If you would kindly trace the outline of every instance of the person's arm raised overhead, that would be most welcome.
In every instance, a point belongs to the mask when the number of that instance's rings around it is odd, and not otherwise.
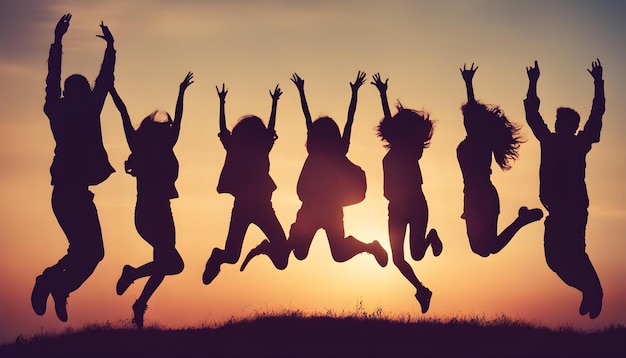
[[[275,131],[275,127],[277,108],[277,104],[279,99],[282,94],[282,90],[280,88],[278,84],[277,84],[273,92],[270,90],[269,92],[272,99],[272,103],[271,112],[268,124],[268,130],[273,131]]]
[[[95,97],[95,103],[100,113],[104,104],[106,97],[114,83],[114,70],[116,57],[115,56],[116,53],[114,47],[114,39],[108,27],[101,21],[100,27],[102,31],[102,35],[96,35],[96,36],[105,40],[107,44],[102,65],[94,86],[93,93]]]
[[[295,72],[292,76],[291,80],[296,86],[299,92],[301,103],[302,108],[305,119],[307,131],[309,130],[312,124],[312,118],[310,113],[305,95],[304,88],[304,80],[300,77]]]
[[[550,131],[539,113],[539,109],[540,101],[537,94],[537,84],[540,74],[540,70],[537,61],[534,61],[534,66],[526,67],[529,83],[526,100],[525,98],[524,103],[527,122],[536,138],[541,140],[550,134]]]
[[[591,143],[597,143],[600,139],[600,133],[602,125],[602,117],[605,111],[605,99],[603,75],[603,69],[599,59],[592,63],[592,69],[588,71],[594,79],[594,97],[592,105],[591,113],[588,120],[585,124],[583,132],[585,135],[589,136]]]
[[[216,89],[220,102],[219,124],[220,134],[225,133],[229,133],[229,132],[226,126],[225,105],[225,99],[228,92],[229,91],[225,88],[225,84],[223,82],[221,91],[217,85]]]
[[[351,131],[352,126],[356,109],[358,92],[359,89],[365,82],[366,73],[364,72],[358,71],[356,78],[354,83],[350,82],[351,92],[351,99],[348,111],[347,120],[344,129],[343,133],[342,138],[348,142],[350,141]]]
[[[463,69],[459,68],[463,79],[465,83],[467,95],[467,103],[476,103],[473,86],[473,78],[475,73],[479,66],[474,67],[474,62],[469,69],[466,68],[466,64],[464,64]]]
[[[184,95],[186,90],[190,85],[194,83],[193,78],[193,72],[188,72],[183,81],[179,84],[179,90],[175,109],[175,113],[172,125],[173,135],[172,141],[172,145],[175,145],[179,137],[181,126],[182,119],[183,115],[184,99]]]
[[[114,87],[113,86],[110,90],[111,96],[116,107],[120,113],[122,120],[125,136],[131,152],[135,150],[135,140],[136,132],[132,125],[131,120],[124,102],[123,101]]]
[[[378,90],[380,94],[384,117],[388,119],[392,117],[389,105],[387,96],[388,80],[382,81],[379,73],[373,74],[373,80],[371,84],[375,85]]]
[[[55,27],[54,34],[54,41],[50,48],[48,63],[48,73],[46,79],[46,92],[44,108],[44,111],[49,117],[60,102],[61,96],[61,71],[62,49],[62,39],[69,27],[72,15],[68,13],[62,16]]]

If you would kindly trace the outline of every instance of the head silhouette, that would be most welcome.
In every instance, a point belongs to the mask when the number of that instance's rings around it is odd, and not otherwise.
[[[83,101],[87,99],[91,93],[92,89],[88,81],[84,76],[77,74],[73,74],[66,79],[64,83],[64,89],[63,94],[65,98],[71,101]]]
[[[380,122],[377,128],[377,135],[388,144],[384,146],[389,148],[396,147],[408,147],[420,150],[429,146],[433,131],[433,121],[429,119],[429,114],[425,112],[404,108],[399,102],[397,106],[398,112],[391,118],[383,118]]]
[[[142,144],[152,147],[157,146],[168,139],[171,131],[172,120],[168,112],[160,111],[154,111],[143,119],[137,131],[138,136]]]
[[[313,122],[309,130],[307,144],[308,153],[320,153],[331,154],[335,153],[339,150],[341,143],[341,134],[339,128],[334,120],[330,117],[324,116],[325,117],[320,117]]]
[[[561,107],[557,109],[555,129],[558,134],[570,135],[574,135],[578,128],[580,121],[580,115],[574,110],[570,108],[565,107]]]
[[[502,110],[496,106],[488,106],[479,102],[463,104],[462,109],[464,117],[464,124],[468,137],[478,138],[482,141],[486,142],[491,148],[493,152],[495,160],[502,170],[507,170],[511,168],[511,160],[517,159],[519,146],[522,141],[520,134],[519,135],[520,128],[509,121]]]

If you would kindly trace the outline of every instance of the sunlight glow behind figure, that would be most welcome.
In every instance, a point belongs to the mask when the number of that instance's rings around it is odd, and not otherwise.
[[[0,281],[4,282],[0,299],[0,342],[95,322],[131,320],[130,308],[144,284],[132,285],[122,298],[115,294],[115,284],[125,262],[149,262],[153,253],[134,230],[135,180],[121,170],[129,152],[114,104],[107,98],[101,117],[104,144],[116,173],[93,189],[104,240],[105,256],[89,280],[69,297],[70,321],[62,325],[53,314],[40,317],[31,312],[29,293],[42,266],[65,253],[67,243],[50,207],[50,165],[55,144],[43,108],[47,53],[59,15],[72,12],[72,29],[64,39],[63,78],[75,72],[95,79],[102,56],[102,44],[95,39],[101,19],[114,31],[117,56],[114,85],[131,105],[129,116],[138,120],[147,108],[167,107],[177,90],[161,84],[179,82],[181,73],[193,70],[195,83],[185,99],[185,123],[175,150],[181,169],[176,184],[181,197],[172,202],[177,247],[185,263],[185,271],[164,282],[150,301],[149,322],[169,327],[187,327],[267,311],[293,308],[316,312],[352,310],[360,300],[368,311],[381,307],[385,313],[421,315],[411,287],[392,265],[382,269],[367,253],[340,264],[332,261],[324,232],[317,233],[306,261],[291,260],[285,271],[276,270],[269,260],[253,260],[243,273],[234,265],[226,265],[211,286],[202,285],[201,278],[209,251],[225,241],[233,200],[215,191],[225,155],[215,129],[219,105],[214,86],[225,82],[234,90],[228,104],[229,118],[250,113],[267,114],[267,90],[279,83],[283,91],[275,128],[279,135],[270,154],[270,173],[278,187],[272,198],[277,217],[285,229],[294,222],[300,203],[296,194],[298,174],[306,157],[306,133],[297,91],[289,82],[290,74],[297,71],[307,81],[307,96],[314,118],[328,114],[343,124],[354,72],[381,73],[394,80],[388,94],[391,105],[398,99],[407,107],[428,111],[435,122],[432,144],[420,162],[429,209],[429,226],[436,227],[446,248],[440,257],[427,256],[415,266],[416,273],[434,293],[427,316],[484,315],[491,317],[502,313],[553,327],[567,325],[582,329],[604,328],[612,324],[626,324],[625,286],[626,218],[626,145],[624,141],[626,104],[619,100],[626,91],[626,71],[621,67],[626,56],[626,7],[620,2],[551,0],[530,5],[524,1],[326,1],[310,2],[268,1],[196,2],[110,1],[103,3],[40,0],[29,2],[4,2],[1,14],[0,94],[4,116],[0,124],[1,197],[0,214]],[[458,71],[458,64],[476,62],[488,70],[475,79],[481,100],[500,105],[525,138],[512,169],[504,174],[494,170],[492,180],[501,195],[500,223],[511,222],[520,206],[539,207],[539,147],[525,123],[523,101],[527,84],[525,66],[536,58],[542,65],[541,109],[551,129],[557,106],[570,106],[585,116],[591,105],[592,90],[585,70],[596,57],[603,61],[607,102],[602,140],[589,155],[586,178],[591,200],[586,244],[604,288],[603,313],[593,321],[576,313],[581,297],[547,267],[543,251],[543,220],[526,226],[504,251],[485,260],[471,252],[463,220],[463,184],[454,149],[465,136],[460,108],[466,97]],[[386,153],[374,131],[381,117],[379,93],[371,86],[362,87],[350,143],[350,158],[366,171],[368,188],[364,202],[344,208],[345,231],[366,242],[378,240],[388,252],[387,203],[383,195],[382,159]],[[249,252],[264,236],[255,227],[249,229],[242,251]]]

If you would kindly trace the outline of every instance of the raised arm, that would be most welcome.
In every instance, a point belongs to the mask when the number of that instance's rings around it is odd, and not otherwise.
[[[463,69],[459,68],[463,79],[465,83],[467,95],[467,103],[476,103],[473,86],[473,78],[475,73],[479,66],[474,67],[474,62],[469,69],[466,68],[466,64],[464,64]]]
[[[178,96],[177,99],[175,111],[175,115],[173,120],[172,127],[173,132],[172,145],[175,145],[178,139],[180,132],[181,125],[183,114],[183,105],[184,95],[186,90],[188,86],[194,83],[193,78],[193,72],[188,72],[183,81],[180,83]]]
[[[54,33],[55,37],[50,49],[48,61],[48,73],[46,79],[46,95],[45,99],[44,112],[50,116],[54,110],[53,108],[57,106],[60,102],[61,94],[61,70],[62,48],[62,38],[69,28],[70,20],[72,15],[68,13],[62,16],[55,27]]]
[[[300,97],[303,113],[305,117],[306,126],[308,131],[312,124],[312,118],[308,106],[305,95],[304,88],[304,80],[295,73],[294,72],[291,79],[298,89]]]
[[[527,74],[529,79],[529,85],[526,98],[524,102],[527,122],[535,136],[540,140],[549,135],[550,131],[539,113],[539,109],[540,101],[537,95],[537,84],[540,73],[537,61],[534,61],[534,66],[526,67]]]
[[[101,21],[100,27],[102,31],[102,35],[96,35],[96,36],[105,40],[107,44],[101,69],[95,83],[93,91],[94,98],[94,102],[98,109],[98,114],[101,111],[107,94],[113,86],[114,80],[115,55],[116,53],[113,45],[114,43],[114,39],[108,27]]]
[[[387,96],[388,80],[382,81],[379,73],[373,74],[373,80],[372,84],[376,86],[380,94],[384,117],[388,119],[392,117],[391,114]]]
[[[219,122],[220,134],[223,133],[227,133],[228,131],[227,127],[226,127],[225,104],[225,99],[228,92],[228,91],[229,90],[225,89],[225,85],[223,82],[221,91],[218,86],[216,86],[216,90],[219,98],[220,100],[220,107]]]
[[[342,138],[348,142],[349,142],[351,134],[351,130],[354,119],[356,109],[357,101],[357,97],[359,88],[365,83],[365,79],[366,73],[364,72],[358,71],[357,76],[354,83],[350,82],[351,90],[352,92],[350,104],[349,106],[347,120],[344,129],[343,133]]]
[[[594,62],[592,62],[592,69],[588,71],[594,79],[594,97],[592,105],[591,113],[588,120],[585,124],[583,132],[587,135],[592,143],[600,142],[600,133],[602,125],[602,117],[605,111],[605,103],[604,82],[602,77],[603,73],[603,69],[599,59]]]
[[[282,94],[282,90],[280,89],[278,84],[277,84],[273,93],[271,90],[269,92],[272,99],[272,104],[270,118],[268,124],[268,128],[270,131],[274,131],[275,129],[276,116],[277,108],[277,104],[279,99]]]
[[[111,96],[116,107],[120,113],[127,142],[131,151],[135,151],[136,132],[132,125],[131,120],[126,107],[124,103],[114,87],[113,86],[110,90]]]

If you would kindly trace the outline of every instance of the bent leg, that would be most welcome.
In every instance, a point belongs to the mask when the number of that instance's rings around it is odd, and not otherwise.
[[[303,260],[307,257],[314,235],[320,227],[317,222],[319,213],[315,213],[315,209],[303,205],[297,213],[296,220],[291,226],[287,242],[288,248],[294,252],[294,256],[299,260]]]

